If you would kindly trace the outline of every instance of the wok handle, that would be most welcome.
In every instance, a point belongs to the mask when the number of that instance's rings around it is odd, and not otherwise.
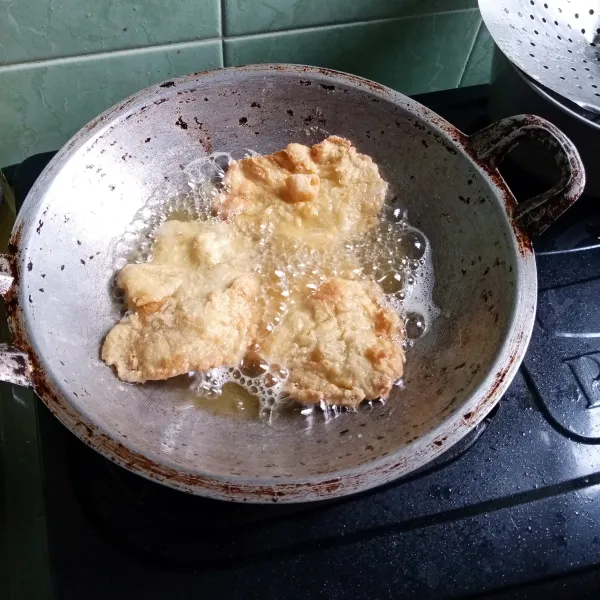
[[[14,384],[25,387],[33,387],[33,367],[29,355],[15,347],[5,343],[0,343],[0,381]],[[12,288],[14,282],[9,257],[6,255],[0,255],[0,295],[6,300]]]
[[[526,138],[540,141],[550,149],[560,170],[560,181],[548,191],[518,204],[516,218],[531,236],[540,235],[582,195],[586,181],[584,167],[576,147],[558,128],[546,120],[536,116],[526,114],[503,119],[470,136],[471,146],[477,158],[495,170],[502,161],[519,143],[521,139]]]

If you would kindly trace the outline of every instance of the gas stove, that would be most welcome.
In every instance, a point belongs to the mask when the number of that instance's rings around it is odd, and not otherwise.
[[[583,198],[576,207],[535,244],[539,278],[539,305],[534,334],[525,362],[504,398],[475,430],[435,462],[404,479],[360,495],[325,503],[268,506],[233,504],[189,496],[135,476],[92,451],[60,425],[30,392],[14,389],[13,397],[34,404],[49,558],[54,597],[95,599],[216,597],[221,599],[278,598],[517,598],[578,596],[598,598],[600,577],[600,431],[600,213],[595,200]],[[426,95],[416,98],[467,132],[485,126],[485,87]],[[8,171],[20,202],[49,159],[53,154],[37,155]],[[518,196],[531,197],[539,184],[509,165],[504,174]]]

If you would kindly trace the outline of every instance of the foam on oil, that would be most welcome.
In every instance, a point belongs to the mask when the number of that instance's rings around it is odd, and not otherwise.
[[[297,300],[329,277],[366,278],[376,281],[383,289],[388,306],[398,312],[405,325],[404,349],[408,350],[417,338],[425,334],[439,313],[432,299],[434,277],[430,243],[421,231],[410,225],[406,213],[396,206],[385,205],[376,228],[344,243],[343,251],[316,250],[301,240],[286,240],[285,244],[272,244],[272,228],[265,222],[258,243],[262,248],[261,258],[254,268],[266,292],[264,335],[276,328]],[[116,272],[129,262],[146,262],[152,260],[152,248],[160,225],[168,219],[191,220],[212,220],[212,205],[217,194],[222,191],[225,171],[233,159],[227,153],[213,153],[207,157],[193,161],[177,173],[166,177],[134,219],[116,245],[114,267]],[[270,364],[260,356],[260,346],[255,346],[237,368],[214,368],[207,372],[190,372],[191,389],[197,404],[213,412],[219,412],[219,406],[227,408],[226,413],[273,422],[274,408],[286,405],[285,385],[289,374],[284,365]],[[338,415],[341,409],[322,401],[320,406],[327,420]],[[313,407],[295,407],[310,420],[314,411]],[[113,285],[115,300],[122,305],[122,293]],[[251,151],[247,151],[246,156],[257,155]]]

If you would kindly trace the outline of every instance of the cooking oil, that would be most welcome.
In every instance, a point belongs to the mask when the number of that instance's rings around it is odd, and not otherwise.
[[[404,349],[408,350],[416,340],[425,334],[438,314],[432,298],[434,279],[430,244],[423,232],[410,225],[406,213],[397,206],[388,204],[384,208],[375,228],[341,243],[318,244],[319,237],[330,233],[310,230],[299,236],[279,235],[267,218],[260,228],[259,258],[253,268],[264,289],[262,329],[255,345],[236,368],[224,367],[189,373],[190,389],[196,404],[209,412],[249,419],[259,418],[271,423],[283,414],[294,410],[312,419],[314,408],[298,406],[287,401],[285,390],[288,374],[285,365],[271,364],[260,355],[261,343],[281,322],[289,309],[328,278],[335,277],[376,281],[384,292],[387,304],[401,316],[405,330]],[[114,267],[116,272],[129,262],[146,262],[152,260],[152,250],[160,224],[169,219],[188,220],[209,220],[214,218],[212,210],[214,199],[223,189],[224,172],[233,159],[227,153],[216,153],[192,162],[178,173],[167,177],[136,216],[116,246]],[[339,414],[340,408],[323,401],[320,406],[327,420]],[[114,285],[115,302],[122,302],[122,295]],[[402,388],[403,380],[395,383]]]

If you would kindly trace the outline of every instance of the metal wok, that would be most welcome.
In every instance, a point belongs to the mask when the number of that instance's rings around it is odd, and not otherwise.
[[[576,148],[552,124],[530,115],[503,120],[470,138],[418,103],[383,86],[351,75],[309,67],[273,65],[219,70],[185,77],[143,90],[100,115],[66,144],[45,170],[29,194],[14,227],[9,254],[1,260],[0,290],[7,304],[14,345],[0,347],[1,379],[32,388],[67,428],[108,458],[139,474],[181,490],[220,499],[257,502],[301,502],[346,495],[396,479],[434,459],[476,426],[503,395],[523,358],[533,326],[537,290],[535,262],[529,237],[540,233],[580,196],[586,179]],[[179,390],[165,382],[135,386],[122,383],[98,357],[102,339],[118,317],[110,292],[116,242],[149,198],[181,180],[181,168],[204,153],[227,151],[238,157],[248,148],[267,154],[295,141],[314,144],[330,133],[346,136],[377,162],[412,223],[424,231],[432,245],[436,281],[434,297],[442,315],[408,355],[405,389],[396,391],[386,405],[329,420],[315,418],[310,428],[304,419],[283,421],[274,426],[191,410]],[[496,170],[496,165],[523,136],[540,138],[554,151],[563,174],[560,184],[544,195],[518,205]]]

